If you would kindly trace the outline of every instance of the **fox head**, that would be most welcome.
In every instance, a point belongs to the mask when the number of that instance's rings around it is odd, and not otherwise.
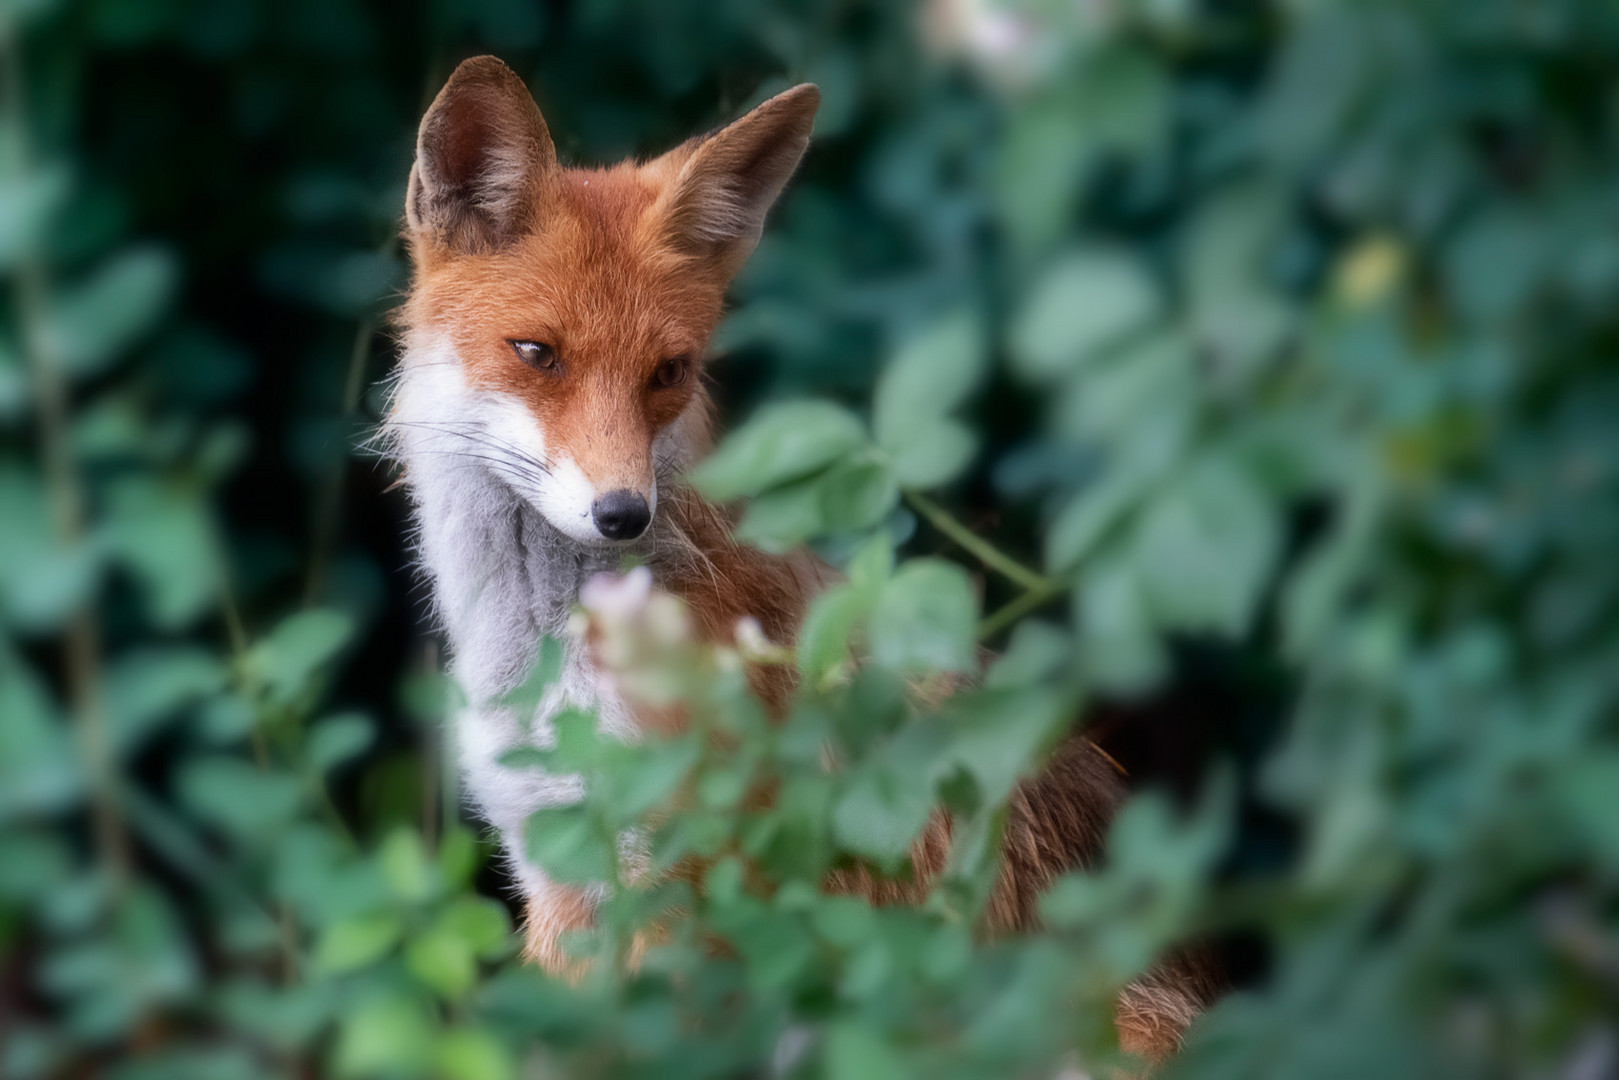
[[[406,199],[406,235],[415,275],[403,316],[407,352],[393,420],[410,451],[462,456],[512,488],[564,534],[584,544],[606,544],[640,537],[657,512],[659,474],[668,475],[705,438],[707,398],[700,384],[704,352],[721,315],[725,288],[758,240],[765,215],[806,150],[820,92],[808,83],[785,91],[731,124],[650,160],[594,170],[561,166],[545,122],[523,82],[497,58],[480,56],[459,65],[422,119]]]

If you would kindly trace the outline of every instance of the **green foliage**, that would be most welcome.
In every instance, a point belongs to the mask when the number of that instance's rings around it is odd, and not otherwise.
[[[0,1078],[26,1077],[1033,1076],[1112,1067],[1112,994],[1166,951],[1202,935],[1238,935],[1258,957],[1168,1070],[1185,1077],[1597,1076],[1614,1071],[1618,888],[1619,410],[1614,11],[1574,0],[932,5],[922,34],[911,5],[439,2],[422,8],[43,0],[0,10],[0,901]],[[499,50],[532,82],[565,157],[595,161],[662,148],[794,80],[823,84],[816,144],[744,274],[716,349],[733,431],[692,477],[712,499],[746,500],[741,535],[774,551],[809,542],[845,575],[817,598],[792,649],[743,642],[754,663],[792,665],[800,685],[778,719],[754,700],[737,651],[636,636],[622,679],[690,715],[691,731],[625,746],[568,712],[552,746],[513,753],[506,765],[580,774],[587,797],[530,822],[528,851],[557,878],[604,885],[601,927],[568,943],[589,971],[573,986],[522,967],[502,870],[461,816],[453,755],[439,733],[458,705],[403,569],[399,497],[355,450],[375,422],[389,351],[375,329],[404,278],[394,236],[418,111],[454,58]],[[1141,793],[1115,821],[1101,868],[1065,875],[1042,900],[1046,931],[996,943],[977,940],[1013,785],[1101,705],[1114,717],[1141,703],[1206,719],[1175,764],[1199,780],[1190,799]],[[822,889],[830,871],[906,877],[910,844],[936,813],[952,826],[951,862],[919,908],[883,907]],[[509,706],[537,702],[562,664],[553,641]],[[1199,710],[1210,667],[1238,690]]]

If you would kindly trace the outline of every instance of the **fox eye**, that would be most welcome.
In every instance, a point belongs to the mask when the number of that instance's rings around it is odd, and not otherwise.
[[[532,341],[513,340],[509,342],[520,361],[537,370],[554,372],[560,367],[556,351],[551,345]]]
[[[655,386],[662,388],[674,388],[686,380],[691,363],[690,357],[680,356],[663,360],[654,372],[653,381]]]

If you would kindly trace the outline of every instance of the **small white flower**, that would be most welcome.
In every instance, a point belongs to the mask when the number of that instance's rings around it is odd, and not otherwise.
[[[608,619],[628,619],[641,611],[646,605],[651,592],[652,578],[649,568],[638,565],[623,575],[604,573],[596,574],[581,587],[579,597],[581,605],[592,614]]]
[[[756,618],[752,616],[743,616],[737,620],[734,633],[737,647],[744,656],[755,658],[772,654],[774,649]]]

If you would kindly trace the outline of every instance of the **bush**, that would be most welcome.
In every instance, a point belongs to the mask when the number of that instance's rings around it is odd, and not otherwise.
[[[1619,15],[1578,2],[932,4],[926,7],[767,4],[438,5],[407,15],[340,0],[288,6],[110,1],[1,11],[0,268],[12,297],[0,335],[0,1076],[641,1075],[1000,1076],[1105,1069],[1114,1056],[1110,995],[1171,945],[1201,936],[1245,942],[1241,986],[1201,1021],[1171,1072],[1190,1077],[1596,1076],[1615,1070],[1619,619],[1618,381],[1608,355],[1619,339],[1619,125],[1610,83]],[[377,327],[403,280],[392,239],[421,98],[462,54],[495,49],[531,78],[565,156],[596,159],[657,147],[798,78],[825,89],[817,144],[741,282],[720,340],[722,403],[740,422],[694,479],[716,497],[749,497],[742,533],[767,549],[809,542],[848,576],[819,599],[794,647],[755,643],[754,661],[794,665],[801,687],[783,723],[767,723],[734,652],[693,647],[661,599],[639,620],[596,614],[632,659],[622,677],[692,708],[690,735],[624,747],[571,716],[545,764],[586,774],[588,799],[532,830],[533,853],[558,875],[616,880],[585,983],[572,989],[517,965],[502,876],[457,806],[455,771],[436,734],[454,699],[406,576],[399,500],[362,452],[391,353]],[[1105,868],[1062,879],[1043,902],[1049,930],[1019,941],[975,942],[1008,790],[1055,739],[1102,706],[1195,699],[1214,670],[1225,690],[1179,765],[1200,777],[1188,800],[1145,790],[1115,822]],[[881,909],[819,891],[824,870],[854,860],[893,873],[935,804],[950,813],[957,841],[950,868],[921,909]],[[981,643],[998,649],[978,684],[934,708],[906,702],[905,680],[979,669]],[[701,878],[613,874],[619,831],[639,822],[654,869],[702,864]],[[622,961],[649,920],[657,943],[634,973]]]

